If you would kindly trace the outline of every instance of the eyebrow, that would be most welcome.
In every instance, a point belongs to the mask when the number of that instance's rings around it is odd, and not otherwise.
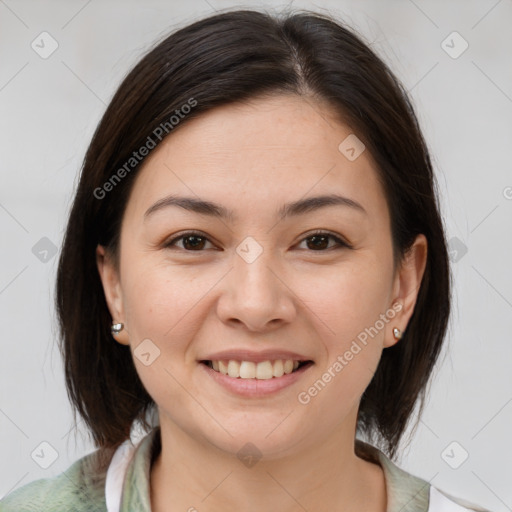
[[[144,221],[154,213],[162,209],[173,206],[181,208],[199,214],[227,220],[233,222],[237,217],[234,212],[216,203],[198,198],[170,195],[159,200],[147,209],[144,215]],[[330,206],[345,206],[367,215],[366,211],[362,205],[354,200],[337,194],[331,194],[302,199],[288,203],[283,206],[276,212],[276,216],[283,218],[306,214],[316,210]]]

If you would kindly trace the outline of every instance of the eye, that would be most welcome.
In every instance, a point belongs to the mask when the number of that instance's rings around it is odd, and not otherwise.
[[[301,243],[305,241],[311,241],[307,246],[312,250],[318,252],[325,252],[326,249],[334,249],[342,247],[351,248],[349,244],[337,236],[325,231],[316,231],[303,239]],[[334,247],[328,247],[328,239],[334,240],[335,244]]]
[[[202,249],[204,249],[205,241],[209,239],[200,232],[187,232],[173,239],[165,244],[166,249],[167,248],[176,246],[176,242],[183,240],[184,242],[184,246],[178,248],[182,248],[189,252],[201,252]]]
[[[328,249],[332,249],[344,247],[351,248],[350,244],[349,244],[337,236],[325,231],[315,231],[301,241],[301,243],[310,241],[307,246],[311,251],[322,252]],[[183,234],[171,240],[165,244],[165,248],[177,247],[188,252],[200,252],[205,248],[205,244],[211,243],[207,237],[203,233],[192,231]],[[334,246],[328,247],[330,239],[336,242]],[[183,246],[176,246],[179,241],[183,241]]]

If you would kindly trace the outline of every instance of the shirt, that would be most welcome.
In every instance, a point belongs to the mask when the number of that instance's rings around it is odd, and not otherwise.
[[[151,512],[150,487],[150,475],[151,465],[161,450],[160,426],[156,426],[135,445],[131,440],[127,440],[116,450],[107,468],[100,473],[91,471],[92,463],[96,459],[98,451],[93,452],[76,461],[68,469],[56,476],[33,481],[12,492],[0,500],[0,512]],[[365,457],[376,462],[382,467],[385,477],[387,496],[387,512],[460,512],[473,511],[490,512],[473,504],[448,495],[431,485],[426,481],[403,470],[396,465],[383,453],[373,446],[356,439]]]

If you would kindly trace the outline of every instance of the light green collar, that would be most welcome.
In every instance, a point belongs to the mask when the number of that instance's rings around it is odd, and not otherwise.
[[[386,482],[387,499],[388,501],[387,512],[428,512],[430,486],[428,482],[406,472],[393,463],[386,455],[376,448],[360,440],[356,440],[361,449],[365,453],[365,457],[378,463],[383,469]],[[152,463],[161,450],[160,426],[156,426],[139,443],[136,447],[132,458],[127,467],[125,481],[122,492],[120,512],[131,512],[135,510],[142,512],[151,512],[150,493],[150,472]]]

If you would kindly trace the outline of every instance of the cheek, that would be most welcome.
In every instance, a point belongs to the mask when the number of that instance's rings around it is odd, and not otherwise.
[[[303,303],[320,319],[326,333],[334,345],[341,344],[341,348],[345,347],[346,342],[356,337],[361,331],[374,325],[379,318],[380,314],[385,313],[390,289],[388,281],[386,268],[375,263],[369,264],[366,257],[360,261],[355,261],[341,265],[336,268],[320,269],[307,278],[302,277],[295,280],[302,283],[299,292]]]
[[[318,281],[321,285],[308,294],[307,304],[321,320],[324,347],[327,353],[325,367],[318,369],[322,374],[318,386],[330,389],[324,395],[327,401],[342,401],[346,404],[352,404],[357,401],[371,380],[380,360],[387,324],[393,321],[388,309],[389,286],[385,267],[376,265],[370,266],[366,262],[359,265],[346,266],[338,272],[330,272],[330,278]]]
[[[179,382],[186,382],[188,367],[188,348],[201,326],[201,300],[218,279],[207,275],[200,279],[182,267],[178,268],[156,264],[146,266],[140,262],[135,267],[125,267],[124,300],[126,307],[126,318],[129,328],[131,349],[136,370],[145,388],[157,404],[172,404],[179,409],[187,406],[187,396]]]
[[[157,339],[162,339],[167,336],[172,336],[176,328],[185,318],[187,314],[212,285],[210,278],[191,267],[164,262],[140,253],[139,257],[130,258],[126,263],[123,278],[124,300],[126,313],[132,330],[139,336],[153,336]]]

